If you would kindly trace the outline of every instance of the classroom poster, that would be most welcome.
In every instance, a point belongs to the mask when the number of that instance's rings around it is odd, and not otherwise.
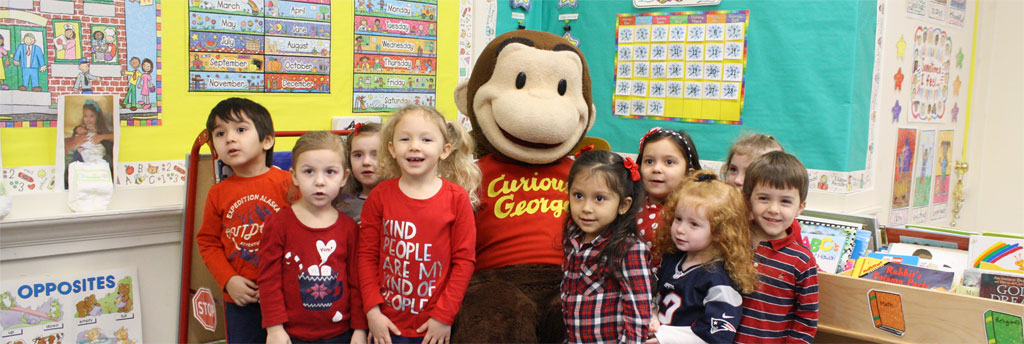
[[[353,113],[391,112],[407,104],[434,106],[435,100],[437,56],[437,13],[438,5],[436,0],[403,1],[393,0],[383,0],[376,2],[367,0],[355,2],[353,50]]]
[[[7,2],[5,15],[0,18],[0,119],[0,127],[54,127],[57,119],[57,98],[63,95],[78,94],[115,94],[121,99],[119,125],[138,126],[160,125],[162,108],[162,81],[161,32],[160,28],[161,4],[160,0],[138,1],[109,1],[70,0],[66,1],[47,1],[45,5],[35,6],[33,1]]]
[[[935,170],[931,212],[931,220],[938,220],[947,217],[947,204],[949,197],[949,188],[950,178],[953,166],[952,159],[952,149],[954,134],[954,130],[942,130],[938,132],[938,137],[935,150]]]
[[[744,72],[746,61],[746,32],[750,12],[746,10],[729,11],[679,12],[664,13],[618,13],[612,111],[618,117],[696,122],[740,124],[744,93]]]
[[[931,184],[934,161],[934,155],[936,135],[936,130],[922,130],[919,134],[916,151],[918,156],[914,166],[914,181],[912,206],[913,208],[911,218],[913,223],[924,223],[928,221],[928,208],[931,198]]]
[[[907,121],[914,122],[937,123],[949,123],[952,116],[947,106],[947,100],[950,95],[950,72],[952,53],[952,40],[945,30],[935,27],[919,26],[914,34],[913,65],[911,83],[911,94],[910,115]]]
[[[238,0],[191,0],[189,4],[189,92],[299,93],[330,93],[331,11],[330,0],[268,0],[264,1]]]
[[[890,224],[895,225],[903,224],[907,223],[908,212],[906,208],[909,208],[911,197],[912,169],[914,160],[917,138],[917,130],[908,128],[900,128],[898,132],[896,154],[896,159],[892,197],[892,207],[893,215],[890,219]]]
[[[143,343],[142,325],[138,283],[136,267],[55,276],[39,276],[5,279],[0,290],[0,322],[4,343]]]

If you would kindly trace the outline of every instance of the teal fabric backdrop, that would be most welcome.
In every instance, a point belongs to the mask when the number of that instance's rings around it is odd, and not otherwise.
[[[636,153],[639,139],[650,127],[659,126],[685,130],[692,135],[702,160],[724,160],[729,146],[740,134],[751,131],[774,135],[786,149],[802,160],[807,168],[836,171],[864,170],[868,141],[869,105],[873,66],[876,11],[874,1],[858,0],[723,0],[720,6],[676,7],[649,9],[633,8],[631,0],[579,0],[577,8],[557,8],[558,0],[534,1],[523,24],[530,29],[562,34],[564,22],[557,19],[560,13],[579,13],[579,19],[571,22],[572,34],[577,38],[589,64],[598,119],[589,135],[607,139],[614,151]],[[746,92],[741,125],[676,122],[613,117],[611,103],[614,72],[616,14],[623,13],[732,10],[750,9],[750,18],[747,34]],[[510,19],[513,11],[507,1],[498,1],[498,34],[516,29],[519,20]]]

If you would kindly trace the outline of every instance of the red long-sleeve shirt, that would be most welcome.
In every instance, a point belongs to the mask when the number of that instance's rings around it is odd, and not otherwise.
[[[376,305],[401,331],[401,337],[423,337],[414,331],[432,317],[450,326],[458,312],[474,269],[476,232],[472,209],[467,192],[457,185],[444,180],[439,191],[429,199],[412,199],[400,190],[397,178],[384,181],[375,187],[364,204],[362,213],[358,264],[364,311],[368,311]]]
[[[336,222],[326,228],[311,228],[301,223],[290,206],[273,216],[267,221],[261,246],[258,283],[261,297],[262,326],[267,327],[282,324],[290,337],[306,341],[312,341],[335,337],[353,328],[367,329],[366,315],[362,310],[362,297],[359,291],[355,265],[358,225],[349,217],[339,212]]]
[[[479,191],[481,203],[479,209],[475,215],[478,232],[476,248],[478,254],[476,268],[480,270],[520,264],[538,264],[561,265],[564,258],[562,248],[562,232],[568,216],[568,194],[567,177],[573,161],[567,157],[549,165],[528,165],[514,162],[492,153],[480,158],[477,163],[482,173],[482,184]]]
[[[273,167],[259,176],[249,177],[231,176],[212,186],[208,193],[201,227],[196,235],[196,240],[202,259],[222,291],[228,280],[236,274],[255,282],[259,274],[257,266],[264,223],[268,217],[287,205],[287,190],[292,184],[291,177],[288,172]],[[226,302],[234,302],[227,292],[223,293]]]

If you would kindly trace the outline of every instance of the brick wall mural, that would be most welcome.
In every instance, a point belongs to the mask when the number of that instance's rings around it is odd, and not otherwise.
[[[56,125],[58,96],[72,94],[113,94],[118,95],[122,125],[133,126],[159,125],[161,121],[162,90],[160,20],[160,0],[9,0],[0,10],[0,127],[47,127]]]

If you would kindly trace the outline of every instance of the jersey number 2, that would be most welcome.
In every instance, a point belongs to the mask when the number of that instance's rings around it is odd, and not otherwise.
[[[662,298],[660,310],[658,316],[658,320],[664,325],[670,325],[674,314],[682,304],[681,296],[673,292],[666,295]]]

